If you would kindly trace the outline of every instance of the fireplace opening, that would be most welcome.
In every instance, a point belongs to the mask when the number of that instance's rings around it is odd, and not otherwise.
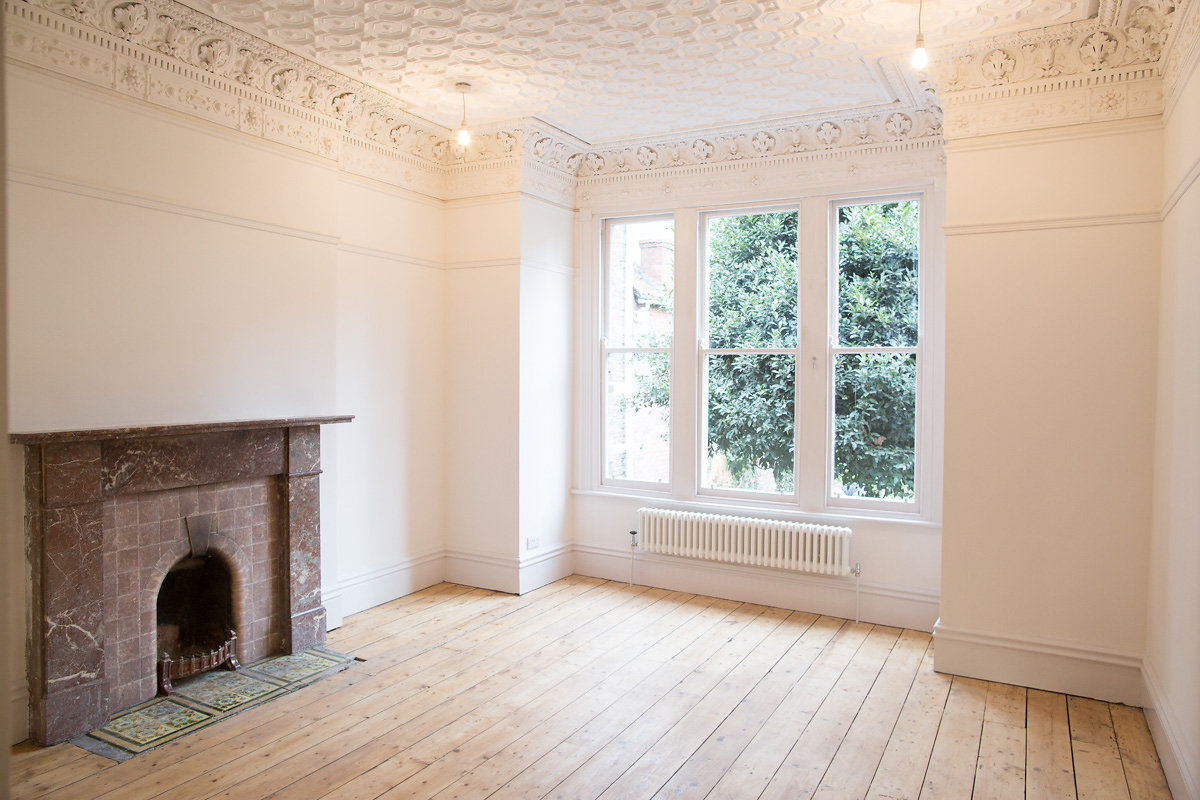
[[[239,666],[235,653],[236,639],[232,608],[232,576],[223,559],[211,552],[201,556],[190,555],[177,561],[166,575],[159,591],[157,605],[158,676],[160,694],[170,694],[171,681],[220,666],[235,670]]]

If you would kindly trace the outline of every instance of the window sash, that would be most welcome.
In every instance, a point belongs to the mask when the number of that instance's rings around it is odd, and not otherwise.
[[[925,235],[926,204],[924,194],[905,194],[892,196],[841,198],[829,203],[829,253],[827,274],[828,292],[826,403],[825,507],[900,512],[907,514],[921,513],[924,495],[923,478],[924,445],[923,414],[923,355],[926,349],[925,330],[925,286],[927,282],[924,266],[926,256]],[[851,497],[835,494],[837,397],[837,367],[839,355],[889,354],[912,355],[914,364],[913,417],[913,496],[910,501],[876,497]],[[915,344],[899,346],[884,345],[852,346],[840,345],[840,246],[839,213],[842,208],[914,201],[917,205],[917,323]]]
[[[928,448],[941,426],[929,427],[929,393],[927,324],[929,280],[937,280],[931,268],[937,256],[926,247],[926,219],[933,219],[940,205],[924,190],[873,196],[810,196],[784,206],[730,206],[709,209],[681,208],[674,210],[676,254],[673,338],[671,347],[619,347],[598,336],[596,370],[600,418],[605,414],[604,373],[610,355],[624,353],[667,354],[670,361],[670,457],[669,484],[647,484],[605,477],[603,424],[599,433],[598,484],[668,498],[678,502],[716,500],[733,505],[817,513],[854,512],[856,516],[905,519],[925,518],[939,506],[925,497],[931,480],[940,481],[937,462],[928,474]],[[796,347],[711,348],[708,338],[708,220],[716,216],[735,216],[782,211],[800,213],[797,288],[798,326]],[[707,363],[712,355],[794,355],[794,491],[783,494],[704,486],[708,408]],[[910,356],[915,360],[914,501],[840,497],[833,494],[836,369],[839,356],[880,353]],[[918,204],[918,337],[914,346],[841,346],[837,344],[838,208],[845,206],[917,200]],[[597,265],[598,323],[606,323],[607,244],[603,245]],[[658,214],[596,219],[603,243],[612,222],[667,218]]]
[[[704,212],[699,215],[697,224],[698,256],[695,277],[697,288],[697,319],[700,338],[695,347],[697,372],[693,405],[696,411],[696,428],[694,434],[696,445],[693,485],[694,495],[749,500],[766,503],[786,502],[795,505],[799,499],[799,454],[798,439],[800,419],[800,376],[802,311],[800,294],[801,256],[800,228],[801,210],[798,204],[739,207]],[[713,219],[756,216],[769,214],[795,214],[797,221],[794,300],[796,312],[795,342],[790,346],[746,347],[712,347],[710,333],[712,257],[710,251],[710,227]],[[709,364],[713,355],[720,356],[791,356],[793,376],[791,395],[793,413],[791,422],[792,438],[791,491],[781,492],[715,485],[710,481],[708,448],[710,403]]]
[[[609,306],[613,296],[612,251],[615,227],[644,223],[674,223],[671,215],[657,214],[610,218],[603,221],[601,233],[599,327],[601,332],[598,364],[599,376],[599,476],[601,484],[619,487],[655,491],[661,491],[671,486],[674,479],[670,450],[676,440],[673,434],[674,398],[670,382],[667,387],[668,402],[666,411],[667,451],[667,473],[662,481],[646,481],[609,475],[610,457],[610,426],[612,421],[609,373],[612,356],[663,355],[667,360],[668,376],[674,373],[673,347],[679,318],[672,310],[672,322],[666,343],[660,346],[611,345],[612,310]],[[675,264],[671,265],[671,286],[673,290],[675,280]],[[672,249],[676,241],[672,235]],[[631,443],[627,440],[623,443],[628,447]]]

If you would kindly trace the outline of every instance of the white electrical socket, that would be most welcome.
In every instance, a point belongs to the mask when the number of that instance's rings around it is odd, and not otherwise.
[[[536,537],[527,537],[526,550],[536,550],[540,545],[540,539]]]

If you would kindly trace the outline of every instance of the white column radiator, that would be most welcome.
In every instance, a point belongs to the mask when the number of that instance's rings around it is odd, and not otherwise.
[[[646,552],[840,576],[853,573],[850,549],[852,529],[843,527],[642,507],[639,511],[640,533],[638,547]]]

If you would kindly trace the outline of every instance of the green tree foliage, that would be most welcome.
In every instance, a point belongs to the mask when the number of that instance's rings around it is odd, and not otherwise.
[[[917,304],[918,206],[915,201],[900,203],[844,206],[839,209],[838,231],[839,243],[839,318],[838,339],[841,346],[915,346],[917,342]]]
[[[797,270],[798,214],[790,212],[712,218],[709,223],[708,322],[709,347],[715,348],[792,348],[796,347],[798,295]],[[740,484],[753,469],[771,470],[778,489],[790,492],[794,461],[794,355],[710,355],[708,367],[708,456],[722,455],[734,480]]]
[[[909,353],[841,355],[835,365],[834,477],[848,493],[886,499],[912,499],[915,486],[915,402],[916,358]],[[847,347],[915,346],[917,342],[918,232],[918,203],[912,202],[846,206],[839,209],[838,343]]]
[[[798,299],[797,268],[798,214],[789,212],[711,218],[709,225],[708,322],[710,348],[796,348]],[[912,499],[915,485],[915,356],[903,353],[840,354],[835,365],[834,477],[846,493],[885,499]],[[917,344],[918,203],[911,202],[842,206],[838,219],[838,345],[845,347],[909,347]],[[794,355],[712,354],[708,362],[708,455],[722,455],[737,486],[755,470],[771,470],[778,490],[790,491],[793,482],[795,398]],[[668,401],[669,369],[663,358],[635,401],[638,405],[665,407]]]
[[[915,389],[915,359],[911,354],[874,354],[840,355],[836,364],[835,407],[834,477],[848,494],[887,499],[911,499],[914,493]]]

